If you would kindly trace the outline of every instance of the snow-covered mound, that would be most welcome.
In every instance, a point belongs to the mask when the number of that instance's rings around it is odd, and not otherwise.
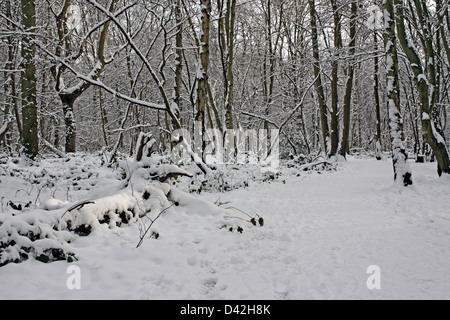
[[[144,157],[138,162],[134,157],[123,160],[114,175],[111,169],[93,167],[93,159],[75,156],[64,160],[48,160],[33,167],[22,166],[18,163],[9,163],[4,168],[5,172],[9,170],[11,174],[4,176],[4,182],[0,186],[5,190],[3,199],[7,202],[5,215],[0,215],[0,267],[12,262],[16,263],[24,261],[32,257],[43,262],[65,260],[72,262],[77,259],[75,251],[71,244],[79,236],[86,236],[96,231],[115,230],[123,225],[140,224],[140,246],[158,218],[169,210],[176,211],[177,207],[192,207],[192,213],[216,217],[216,225],[223,216],[230,216],[226,210],[187,194],[167,182],[170,178],[192,177],[191,173],[172,164],[162,164],[150,157]],[[55,197],[66,191],[67,200],[62,200]],[[8,184],[17,186],[13,196],[13,189],[6,190]],[[67,167],[67,173],[60,168]],[[23,189],[27,196],[20,193]],[[69,203],[69,198],[76,200]],[[46,199],[40,204],[39,199]]]

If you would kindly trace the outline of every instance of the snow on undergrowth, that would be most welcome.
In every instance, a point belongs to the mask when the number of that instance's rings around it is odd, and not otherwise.
[[[335,171],[338,169],[338,161],[328,161],[320,157],[313,159],[309,159],[303,155],[289,157],[289,160],[284,161],[276,171],[269,167],[262,167],[258,165],[244,164],[228,164],[214,165],[214,169],[211,176],[204,176],[193,163],[187,166],[188,170],[194,173],[191,179],[172,179],[171,184],[187,192],[200,194],[203,192],[221,193],[249,187],[252,184],[280,182],[278,183],[285,183],[285,176],[296,175],[298,176],[307,172],[312,173],[316,172]],[[170,161],[165,157],[161,157],[159,161],[163,162]]]
[[[12,160],[2,164],[1,186],[2,190],[2,213],[0,217],[0,266],[13,262],[20,262],[32,257],[44,262],[63,260],[73,261],[77,257],[70,244],[79,236],[87,236],[93,231],[101,228],[112,229],[119,227],[123,224],[136,223],[142,218],[165,210],[175,202],[169,195],[173,189],[167,184],[159,181],[158,173],[164,174],[167,170],[188,176],[187,172],[167,165],[155,166],[148,161],[137,162],[129,158],[122,164],[122,168],[110,169],[102,168],[95,158],[84,156],[70,156],[66,159],[58,160],[42,160],[39,165],[30,167],[22,166],[19,161]]]
[[[263,171],[259,166],[241,165],[226,165],[216,167],[212,175],[206,177],[193,165],[186,166],[187,171],[169,163],[166,157],[153,155],[138,161],[134,158],[123,158],[113,167],[103,166],[101,155],[75,154],[62,159],[42,159],[36,164],[30,166],[24,164],[18,159],[4,157],[0,158],[0,186],[1,194],[0,235],[0,267],[12,262],[17,263],[33,258],[43,262],[63,260],[71,262],[77,259],[76,252],[72,244],[79,236],[87,236],[94,231],[111,230],[130,224],[139,224],[140,240],[139,245],[147,236],[156,238],[160,235],[152,228],[162,214],[181,206],[204,210],[215,215],[218,229],[236,230],[242,232],[242,227],[238,224],[245,221],[254,226],[264,226],[264,219],[260,216],[245,212],[238,208],[226,207],[218,200],[214,205],[195,196],[203,191],[214,192],[224,192],[248,187],[250,183],[259,183],[284,182],[282,172]],[[335,165],[325,161],[309,164],[302,163],[294,158],[288,167],[294,170],[335,170]]]

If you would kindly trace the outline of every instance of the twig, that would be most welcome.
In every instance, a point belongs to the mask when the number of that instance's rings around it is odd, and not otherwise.
[[[253,217],[249,215],[249,214],[238,208],[234,207],[228,207],[224,209],[234,209],[241,212],[242,213],[243,213],[249,217],[249,218],[253,218]]]
[[[61,217],[62,219],[66,213],[69,212],[70,212],[76,209],[80,209],[84,207],[85,205],[90,204],[95,204],[95,202],[93,201],[88,200],[84,200],[84,201],[79,202],[73,205],[66,210]]]
[[[220,206],[225,205],[231,203],[231,201],[222,202],[220,201],[220,197],[213,203],[216,205],[220,207]]]
[[[226,216],[223,218],[230,218],[242,220],[247,222],[251,222],[251,221],[244,219],[240,217],[234,216]]]
[[[229,209],[234,209],[246,215],[251,219],[249,220],[247,220],[240,217],[234,216],[229,216],[225,218],[234,218],[249,222],[256,226],[256,218],[259,217],[258,222],[260,226],[263,226],[264,224],[264,219],[260,216],[257,214],[253,217],[249,215],[249,214],[238,208],[234,207],[227,207],[226,210]]]
[[[150,218],[151,222],[150,224],[147,228],[144,233],[140,238],[140,240],[137,245],[136,248],[140,247],[142,244],[146,235],[154,223],[162,214],[173,206],[173,204],[168,207],[164,209],[158,214],[156,218],[152,220]]]

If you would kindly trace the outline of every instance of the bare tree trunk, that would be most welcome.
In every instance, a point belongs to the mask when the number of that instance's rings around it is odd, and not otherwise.
[[[101,125],[104,143],[105,147],[107,147],[109,146],[107,130],[108,121],[106,109],[104,108],[103,97],[101,88],[98,88],[99,96],[99,104],[101,121]]]
[[[340,133],[339,128],[339,104],[338,83],[339,63],[339,59],[340,51],[342,47],[341,24],[341,14],[340,16],[338,5],[336,0],[331,0],[331,4],[333,12],[334,24],[334,55],[332,58],[332,60],[331,99],[332,97],[331,108],[331,121],[330,125],[331,129],[331,140],[329,156],[331,157],[336,155],[338,151],[339,143],[339,137]]]
[[[76,152],[76,124],[74,110],[75,101],[87,90],[91,87],[91,83],[86,81],[81,80],[78,84],[71,88],[67,88],[63,87],[63,72],[66,67],[62,65],[51,69],[56,82],[56,89],[62,103],[66,130],[65,133],[66,135],[65,152],[70,153]],[[71,0],[65,0],[60,14],[57,18],[57,26],[60,43],[56,50],[56,56],[63,57],[63,50],[61,46],[65,46],[66,51],[70,51],[70,33],[67,27],[68,11],[71,4]],[[104,25],[99,37],[95,54],[96,63],[90,74],[91,80],[97,80],[104,70],[106,63],[104,54],[109,28],[111,21],[106,21]],[[109,11],[113,13],[115,1],[111,1]]]
[[[63,112],[65,127],[65,152],[72,153],[76,152],[76,138],[77,136],[76,123],[74,111],[74,104],[76,99],[75,96],[69,94],[69,95],[60,94],[60,98],[63,106]]]
[[[381,137],[382,134],[381,129],[381,111],[379,93],[379,60],[377,52],[378,50],[378,43],[377,34],[378,33],[374,32],[374,36],[375,52],[376,50],[374,61],[374,87],[373,85],[375,106],[376,118],[377,123],[376,124],[376,160],[382,160],[382,156]]]
[[[236,10],[236,0],[228,0],[227,13],[226,21],[227,37],[227,70],[227,84],[226,82],[227,91],[225,107],[225,113],[226,125],[227,129],[233,129],[233,123],[232,112],[233,108],[234,88],[234,75],[233,71],[234,53],[235,22]]]
[[[210,53],[209,49],[210,39],[210,33],[211,13],[212,9],[211,0],[200,0],[201,10],[202,15],[201,20],[202,22],[201,27],[202,33],[200,39],[200,52],[199,63],[197,73],[197,95],[195,121],[201,126],[200,133],[203,142],[204,131],[205,133],[205,115],[208,91],[207,89],[208,73]],[[196,146],[202,149],[200,150],[193,150],[198,154],[202,154],[204,149],[204,144],[202,141],[202,146]]]
[[[280,3],[279,16],[279,22],[277,28],[274,30],[272,30],[272,0],[267,0],[267,11],[265,12],[266,32],[266,49],[264,63],[264,94],[266,107],[265,110],[266,117],[270,114],[271,104],[272,106],[275,81],[276,55],[277,48],[279,41],[281,37],[281,31],[283,16],[284,7],[283,6],[283,2]],[[264,129],[269,130],[269,122],[265,120],[264,125]],[[276,40],[273,39],[274,35],[276,35]],[[267,62],[269,65],[269,69],[267,69]],[[269,135],[270,137],[270,131],[268,131]]]
[[[408,156],[405,147],[405,142],[403,128],[403,122],[400,111],[400,101],[397,48],[396,41],[395,23],[394,0],[383,0],[385,26],[384,39],[386,58],[386,74],[387,96],[387,104],[389,115],[389,119],[390,133],[392,145],[392,155],[394,171],[394,179],[406,187],[413,184],[412,177],[412,172],[408,163]]]
[[[357,13],[357,1],[353,0],[351,4],[350,29],[350,33],[349,52],[351,57],[352,57],[347,70],[347,79],[344,99],[343,108],[343,133],[341,142],[340,153],[344,158],[346,155],[349,151],[349,138],[351,123],[351,108],[352,94],[354,74],[354,64],[353,57],[356,51],[356,35]]]
[[[442,41],[446,55],[448,64],[450,67],[450,48],[447,37],[445,33],[445,27],[444,20],[445,14],[448,18],[448,12],[449,8],[447,3],[447,10],[444,9],[446,8],[442,6],[442,0],[436,0],[436,6],[437,14],[439,22],[439,26]],[[450,29],[447,31],[450,32]]]
[[[180,0],[176,0],[175,7],[175,12],[177,28],[176,38],[175,61],[175,80],[174,89],[173,102],[177,107],[173,109],[175,109],[181,112],[181,96],[182,84],[183,62],[183,30],[181,8],[181,4]],[[182,124],[181,118],[180,121],[172,121],[172,125],[174,130],[180,129],[180,125]],[[178,113],[177,117],[181,116]]]
[[[22,43],[22,61],[23,71],[21,73],[22,99],[23,136],[23,143],[24,151],[27,157],[33,160],[37,157],[39,151],[37,99],[36,94],[36,70],[34,58],[35,58],[35,46],[33,43],[34,35],[23,36]],[[23,28],[28,32],[34,32],[32,29],[36,27],[36,12],[34,0],[21,0],[22,18]]]
[[[8,59],[5,66],[6,68],[4,75],[5,79],[4,89],[6,94],[5,99],[5,119],[7,119],[8,124],[6,128],[7,132],[4,133],[5,143],[10,146],[12,142],[11,139],[13,132],[13,118],[15,117],[20,140],[22,140],[22,126],[20,117],[19,104],[16,85],[16,74],[14,71],[16,69],[16,55],[18,48],[13,36],[7,36],[8,56],[7,54]],[[11,4],[11,0],[7,0],[5,3],[6,7],[6,13],[7,17],[12,19],[13,16]],[[11,22],[7,20],[6,24],[11,27]]]
[[[325,96],[320,74],[321,73],[320,60],[319,48],[318,33],[317,21],[316,17],[317,13],[315,7],[315,0],[309,0],[310,12],[311,35],[312,41],[313,54],[314,64],[313,62],[314,75],[317,80],[315,82],[315,86],[319,107],[320,117],[322,129],[322,136],[324,147],[324,153],[328,155],[330,149],[329,142],[330,136],[330,132],[328,122],[328,109],[325,102]]]
[[[424,139],[431,147],[439,164],[437,170],[440,177],[444,173],[450,174],[450,156],[446,146],[445,138],[437,129],[435,122],[435,115],[434,110],[436,99],[436,92],[435,88],[436,80],[436,72],[434,64],[434,51],[429,27],[423,17],[427,8],[425,2],[415,1],[415,5],[419,16],[419,22],[424,34],[422,40],[427,58],[426,67],[428,71],[428,77],[426,77],[423,65],[419,54],[413,44],[407,37],[405,26],[405,17],[404,13],[403,2],[399,0],[395,0],[398,9],[397,22],[397,31],[400,43],[410,63],[414,74],[419,96],[421,111],[422,128]]]

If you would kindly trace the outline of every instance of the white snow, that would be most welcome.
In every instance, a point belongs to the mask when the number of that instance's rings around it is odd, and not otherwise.
[[[445,140],[439,132],[437,131],[433,121],[430,121],[433,135],[436,139],[439,144],[447,145]]]
[[[406,189],[394,185],[391,160],[356,159],[351,157],[348,162],[340,162],[337,171],[303,173],[299,177],[294,169],[283,169],[281,177],[270,183],[254,183],[244,188],[225,193],[201,193],[194,202],[184,193],[174,188],[171,197],[179,202],[179,206],[169,209],[155,224],[155,229],[160,235],[159,239],[147,238],[140,247],[136,248],[139,237],[139,223],[112,229],[99,228],[86,237],[78,237],[70,243],[79,260],[71,264],[64,262],[44,263],[31,259],[19,264],[12,263],[0,268],[0,299],[447,299],[450,291],[450,210],[448,204],[449,177],[437,178],[435,164],[412,164],[415,185]],[[98,169],[98,173],[92,191],[70,189],[71,201],[84,199],[103,188],[117,189],[117,183],[107,183],[112,177]],[[235,207],[252,215],[264,217],[264,226],[256,226],[231,216],[243,216],[239,211],[230,209],[228,218],[213,204],[219,197],[221,203],[231,202],[221,207]],[[14,196],[15,191],[27,187],[14,178],[2,176],[0,186],[2,196]],[[74,264],[78,266],[81,273],[81,290],[69,290],[66,285],[68,277],[67,268]],[[368,290],[366,283],[369,276],[366,269],[373,265],[379,266],[381,274],[381,289]],[[243,228],[243,233],[227,231],[230,226]],[[79,165],[68,178],[76,176],[84,167]],[[43,188],[40,199],[48,195]],[[108,199],[104,198],[104,205],[108,206]],[[2,213],[7,206],[2,202]],[[50,200],[42,205],[54,204]],[[33,209],[26,214],[32,217]],[[64,193],[55,192],[61,198]]]
[[[61,208],[68,204],[68,202],[57,199],[52,198],[45,201],[40,206],[41,209],[44,210],[50,211],[52,210],[56,210]]]
[[[5,122],[2,126],[1,128],[0,126],[0,136],[4,134],[6,131],[8,127],[9,122]]]
[[[204,79],[205,73],[205,72],[201,64],[201,61],[198,66],[196,74],[196,78],[199,80]]]
[[[394,66],[394,62],[392,57],[391,55],[387,55],[386,60],[386,69],[388,70],[392,70]],[[389,48],[393,45],[391,41],[390,41],[386,44],[386,48]]]
[[[419,82],[423,81],[427,83],[428,83],[427,78],[424,74],[419,74],[417,77],[417,81]]]

